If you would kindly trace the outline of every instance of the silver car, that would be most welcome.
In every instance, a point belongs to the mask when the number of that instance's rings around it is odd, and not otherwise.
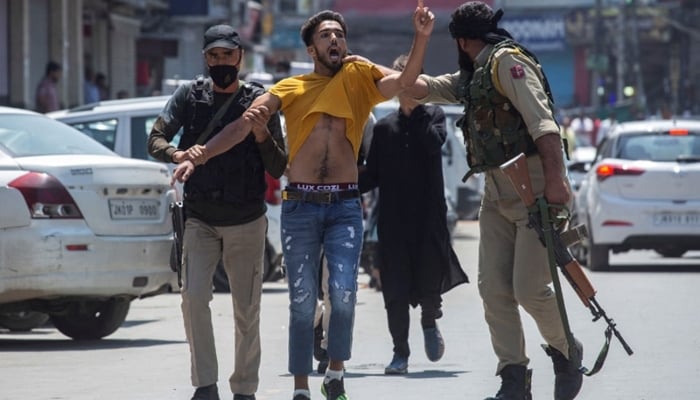
[[[174,275],[169,263],[173,231],[167,209],[177,194],[170,186],[170,173],[161,163],[123,158],[71,127],[30,111],[0,107],[0,260],[0,325],[11,330],[31,330],[51,318],[53,325],[64,334],[75,339],[99,339],[116,331],[125,319],[132,300],[169,291]]]
[[[576,251],[580,261],[585,262],[591,270],[609,269],[609,252],[623,252],[635,249],[652,249],[664,257],[680,257],[688,251],[700,249],[700,152],[700,121],[686,120],[655,120],[621,123],[616,126],[606,141],[601,144],[597,154],[576,195],[575,219],[588,225],[589,238]]]

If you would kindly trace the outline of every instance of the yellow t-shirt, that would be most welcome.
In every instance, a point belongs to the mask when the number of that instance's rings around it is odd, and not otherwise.
[[[356,159],[361,145],[364,125],[373,106],[387,99],[377,90],[375,82],[384,76],[374,65],[362,62],[345,63],[340,71],[331,77],[320,75],[316,73],[293,76],[282,80],[270,88],[269,92],[281,100],[281,109],[285,116],[289,154],[290,164],[323,113],[346,120],[346,136],[353,148]]]

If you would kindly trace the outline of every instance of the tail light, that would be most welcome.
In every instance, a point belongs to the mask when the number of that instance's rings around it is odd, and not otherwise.
[[[669,130],[669,135],[674,136],[687,136],[689,133],[689,129],[673,128]]]
[[[83,217],[76,203],[63,185],[54,177],[46,173],[30,172],[11,181],[8,186],[12,187],[21,192],[29,208],[32,218],[39,219],[53,218],[70,219],[82,219]]]
[[[281,196],[281,185],[279,179],[274,178],[266,172],[265,177],[267,188],[265,194],[265,201],[270,204],[275,205],[281,204],[282,201]]]
[[[637,176],[642,174],[646,171],[642,168],[621,164],[606,163],[599,165],[596,169],[596,175],[598,180],[602,182],[608,178],[614,176]]]

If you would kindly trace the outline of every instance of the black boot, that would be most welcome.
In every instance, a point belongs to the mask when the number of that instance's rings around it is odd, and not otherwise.
[[[532,400],[531,389],[531,382],[532,370],[520,365],[508,365],[502,369],[499,374],[501,376],[502,382],[501,386],[495,397],[486,398],[485,400]]]
[[[574,339],[575,345],[569,360],[559,351],[551,346],[543,346],[547,354],[552,358],[555,377],[554,400],[571,400],[575,398],[579,392],[582,385],[582,374],[581,370],[583,351],[583,346],[578,340]]]

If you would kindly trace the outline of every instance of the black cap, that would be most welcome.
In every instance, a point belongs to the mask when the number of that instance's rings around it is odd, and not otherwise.
[[[211,27],[205,32],[204,36],[203,53],[213,48],[218,47],[232,49],[236,49],[240,47],[240,38],[237,32],[229,25],[216,25]]]

